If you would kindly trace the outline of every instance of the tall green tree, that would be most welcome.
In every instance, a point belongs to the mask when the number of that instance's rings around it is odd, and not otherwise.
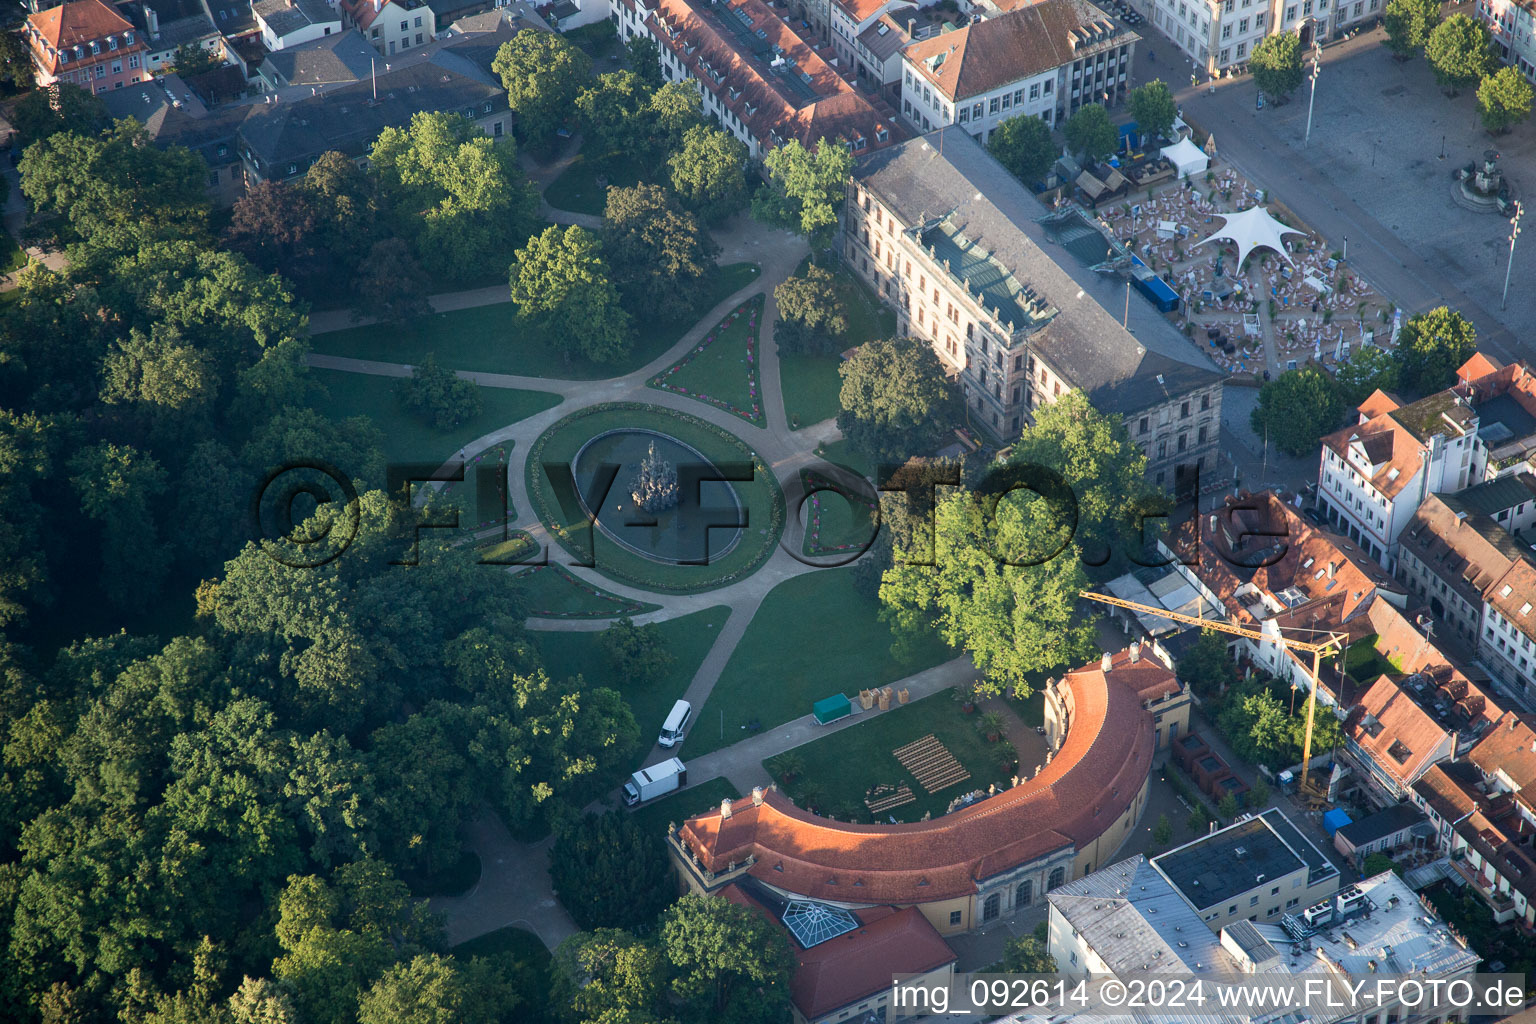
[[[775,340],[780,354],[801,353],[830,354],[843,349],[848,328],[848,310],[836,287],[836,278],[832,272],[814,264],[808,264],[804,273],[795,273],[774,288],[774,298],[778,313],[774,329]]]
[[[424,954],[389,968],[359,999],[356,1024],[501,1024],[515,1009],[519,998],[513,987],[489,962],[476,959],[462,965],[452,957]]]
[[[617,678],[624,681],[626,685],[645,685],[655,682],[674,666],[676,661],[658,624],[652,623],[637,627],[631,618],[627,616],[618,619],[598,636],[605,659]]]
[[[1260,389],[1259,401],[1251,416],[1251,428],[1288,455],[1303,455],[1315,451],[1320,437],[1337,427],[1344,407],[1331,380],[1320,370],[1310,366],[1286,372]]]
[[[68,225],[67,238],[88,253],[123,253],[152,241],[198,237],[205,233],[208,210],[205,188],[207,165],[198,154],[182,146],[159,147],[152,142],[141,124],[131,118],[118,121],[99,136],[64,130],[28,147],[19,165],[23,193],[37,211],[56,214]]]
[[[1354,351],[1346,362],[1337,366],[1335,372],[1335,381],[1341,402],[1346,409],[1357,407],[1376,390],[1395,392],[1399,382],[1399,366],[1391,351],[1372,346],[1361,346]]]
[[[1268,95],[1278,97],[1286,97],[1301,85],[1303,78],[1301,42],[1299,36],[1289,31],[1266,36],[1251,52],[1249,66],[1258,88]]]
[[[581,815],[561,832],[550,852],[550,871],[555,891],[564,906],[581,929],[612,928],[647,928],[676,895],[676,887],[661,836],[644,834],[630,815],[616,810],[602,815]]]
[[[656,1012],[663,1004],[670,965],[657,942],[640,939],[627,931],[606,928],[573,934],[555,949],[551,966],[551,1005],[561,1013],[561,1019],[574,1022],[629,1021],[631,1013],[639,1020],[665,1024]]]
[[[109,351],[103,365],[104,382],[101,397],[108,404],[128,404],[151,407],[169,413],[195,413],[207,407],[217,395],[219,384],[212,359],[206,352],[185,343],[180,331],[173,326],[157,325],[149,334],[138,328],[131,329],[127,338],[118,340]]]
[[[667,83],[655,91],[651,98],[648,111],[652,132],[650,147],[645,157],[659,161],[667,155],[679,151],[688,132],[703,124],[701,91],[687,79]]]
[[[988,149],[998,161],[1023,183],[1030,185],[1042,180],[1055,162],[1057,152],[1050,126],[1037,116],[1020,114],[1001,122],[993,131],[987,143]]]
[[[572,114],[577,96],[588,82],[591,70],[591,58],[556,34],[543,32],[519,32],[499,49],[492,66],[507,91],[508,103],[517,120],[516,130],[522,139],[537,148],[549,145],[554,139],[556,131]]]
[[[161,540],[152,505],[166,486],[166,473],[155,458],[129,447],[106,442],[79,450],[70,460],[71,481],[84,513],[103,524],[101,585],[109,601],[120,610],[133,608],[158,594],[169,568],[172,552]]]
[[[1399,62],[1408,60],[1425,46],[1431,32],[1440,21],[1440,5],[1438,0],[1388,0],[1384,20],[1387,45]]]
[[[902,464],[913,456],[930,454],[959,416],[960,394],[929,345],[917,339],[899,338],[862,345],[856,355],[838,367],[841,378],[839,427],[853,445],[875,462]]]
[[[714,267],[718,248],[695,217],[681,208],[668,192],[655,185],[640,184],[633,187],[609,189],[603,224],[603,254],[628,309],[636,316],[643,319],[662,315],[666,311],[691,306],[699,301]]]
[[[664,954],[674,970],[673,990],[686,1001],[687,1019],[750,1024],[776,1024],[788,1014],[789,982],[795,969],[795,959],[786,934],[762,914],[719,897],[688,895],[672,905],[662,918],[660,938]]]
[[[60,82],[46,88],[33,90],[17,102],[11,118],[25,146],[61,132],[71,132],[86,136],[94,135],[110,123],[111,119],[104,102],[91,91],[68,83]],[[26,53],[24,57],[30,67],[30,54]]]
[[[668,163],[672,188],[686,208],[695,212],[706,224],[717,224],[743,208],[747,200],[745,170],[747,159],[747,148],[733,136],[719,129],[696,124],[684,133],[682,147],[670,156]]]
[[[1425,55],[1440,85],[1454,94],[1460,89],[1478,82],[1492,70],[1494,60],[1491,45],[1491,35],[1483,23],[1460,13],[1454,13],[1431,31],[1425,44]]]
[[[626,159],[632,159],[647,147],[651,132],[651,120],[649,108],[653,89],[634,71],[616,71],[599,75],[592,85],[582,90],[576,97],[575,107],[591,153],[602,158],[615,153]]]
[[[836,228],[839,209],[846,197],[847,183],[852,166],[852,156],[847,147],[823,137],[812,151],[795,139],[770,151],[763,161],[769,173],[769,187],[760,191],[753,202],[754,215],[769,222],[787,227],[804,235],[817,247],[825,246]]]
[[[1169,137],[1177,112],[1176,105],[1171,90],[1161,79],[1155,79],[1132,90],[1129,95],[1130,110],[1142,133],[1156,137]]]
[[[1091,564],[1101,564],[1107,559],[1138,555],[1151,540],[1150,530],[1162,522],[1158,517],[1168,510],[1168,498],[1145,479],[1146,456],[1130,437],[1119,415],[1099,413],[1080,391],[1074,391],[1036,410],[1034,423],[1026,427],[1011,450],[1010,465],[1047,467],[1057,473],[1076,497],[1078,521],[1075,536],[1076,547]]]
[[[1088,583],[1081,561],[1069,549],[1071,541],[1069,512],[1058,502],[1020,489],[996,495],[961,489],[938,501],[934,519],[933,553],[896,551],[895,566],[886,573],[879,593],[884,612],[900,639],[934,628],[949,645],[967,650],[983,674],[981,690],[1027,697],[1035,673],[1092,656],[1091,628],[1076,613],[1077,595]]]
[[[1512,126],[1527,120],[1531,111],[1533,93],[1530,82],[1513,66],[1505,66],[1484,77],[1477,91],[1478,109],[1485,129],[1495,135],[1506,133]]]
[[[1011,974],[1047,974],[1056,973],[1058,969],[1054,959],[1034,936],[1012,937],[1005,944],[1002,961],[998,968],[1000,972]]]
[[[12,92],[25,92],[32,89],[35,81],[34,70],[28,46],[18,32],[8,31],[0,34],[0,82],[8,86]]]
[[[401,323],[430,315],[433,311],[430,296],[432,290],[429,276],[403,239],[390,236],[375,243],[362,265],[352,276],[355,302],[353,312],[355,321],[367,318],[384,323]]]
[[[405,407],[425,419],[438,431],[447,431],[479,415],[482,405],[481,389],[471,381],[460,377],[451,370],[438,365],[434,353],[428,353],[419,365],[413,367],[411,377],[402,382],[399,393]]]
[[[1202,629],[1198,640],[1177,660],[1177,676],[1189,684],[1201,697],[1214,697],[1236,682],[1235,667],[1226,636],[1214,630]]]
[[[403,234],[414,238],[418,257],[429,262],[441,274],[462,279],[480,273],[519,240],[525,239],[537,220],[538,196],[516,163],[515,148],[509,139],[492,140],[465,116],[456,113],[417,112],[406,129],[386,127],[375,141],[370,152],[370,166],[387,201],[393,206]]]
[[[527,247],[517,250],[511,270],[511,298],[518,304],[520,316],[542,316],[553,338],[561,345],[568,357],[577,356],[595,363],[613,362],[625,357],[629,350],[630,319],[622,308],[597,236],[573,224],[563,229],[553,225],[529,240]]]
[[[1117,141],[1117,133],[1104,107],[1094,102],[1084,105],[1068,119],[1063,129],[1068,146],[1073,152],[1092,160],[1098,160],[1114,152]]]
[[[269,273],[280,271],[293,280],[305,280],[320,269],[315,246],[319,217],[310,193],[303,187],[280,181],[264,181],[250,188],[233,204],[231,223],[222,236],[226,244]]]
[[[652,91],[659,89],[667,82],[662,70],[659,46],[647,33],[635,33],[625,43],[625,61],[628,69],[638,75],[647,88]]]
[[[1473,324],[1458,312],[1443,306],[1409,317],[1403,326],[1393,353],[1398,364],[1401,384],[1414,395],[1423,396],[1450,386],[1455,381],[1455,371],[1476,352],[1476,332]]]

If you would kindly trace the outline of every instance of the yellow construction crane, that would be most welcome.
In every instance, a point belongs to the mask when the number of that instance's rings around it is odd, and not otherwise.
[[[1321,657],[1328,651],[1342,649],[1342,641],[1347,638],[1346,634],[1330,633],[1328,639],[1322,642],[1304,641],[1272,636],[1259,631],[1236,626],[1219,620],[1211,620],[1170,611],[1162,608],[1082,590],[1080,597],[1116,607],[1143,612],[1170,620],[1265,642],[1278,643],[1290,649],[1310,652],[1312,656],[1311,679],[1307,709],[1300,787],[1303,795],[1318,801],[1324,796],[1312,786],[1309,767]]]

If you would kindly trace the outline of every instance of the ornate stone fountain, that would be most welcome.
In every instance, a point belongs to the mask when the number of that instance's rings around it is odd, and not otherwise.
[[[1470,163],[1456,171],[1456,181],[1452,194],[1455,201],[1463,207],[1474,212],[1487,213],[1496,213],[1507,216],[1513,211],[1513,204],[1516,197],[1498,165],[1499,153],[1491,149],[1484,151],[1481,161]]]

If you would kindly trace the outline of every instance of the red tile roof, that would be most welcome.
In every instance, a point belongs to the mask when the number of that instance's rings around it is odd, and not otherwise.
[[[1477,809],[1478,803],[1472,785],[1481,782],[1481,774],[1475,767],[1467,762],[1451,762],[1432,765],[1421,779],[1413,785],[1414,790],[1421,795],[1432,809],[1444,819],[1454,824],[1468,817]]]
[[[1351,711],[1346,731],[1351,739],[1368,753],[1379,768],[1405,788],[1411,785],[1431,764],[1453,753],[1450,736],[1411,696],[1386,676],[1380,676],[1364,694],[1359,705]]]
[[[1503,576],[1489,587],[1486,596],[1487,602],[1524,635],[1536,639],[1536,568],[1522,557],[1513,563]]]
[[[1465,381],[1471,381],[1498,372],[1503,365],[1480,352],[1475,352],[1457,371],[1458,378]]]
[[[712,5],[683,0],[659,0],[646,24],[659,45],[670,50],[691,75],[741,121],[764,149],[773,148],[779,140],[797,139],[811,148],[822,139],[865,140],[860,152],[869,152],[904,138],[884,102],[861,95],[761,0],[730,0]],[[794,61],[794,70],[771,70],[772,49],[758,57],[741,48],[734,27],[727,29],[721,22],[727,18],[741,21],[749,28],[765,47],[778,47],[785,62]],[[809,81],[797,78],[816,95],[806,96],[784,79],[784,75],[809,75]]]
[[[802,950],[792,940],[798,965],[791,983],[791,998],[804,1017],[813,1020],[889,989],[894,974],[925,974],[956,960],[956,955],[920,911],[913,907],[898,910],[884,905],[856,911],[861,928]],[[719,896],[759,911],[774,920],[770,910],[734,883],[721,890]]]
[[[1038,775],[1006,791],[931,821],[884,826],[836,822],[802,811],[774,789],[765,794],[762,805],[737,800],[728,819],[717,810],[685,822],[678,836],[710,872],[756,857],[749,873],[778,889],[820,899],[857,903],[919,904],[976,892],[978,882],[1060,849],[1085,846],[1122,816],[1145,782],[1153,754],[1153,725],[1143,702],[1176,693],[1180,684],[1162,664],[1145,656],[1133,665],[1125,651],[1115,657],[1108,676],[1098,664],[1069,673],[1059,684],[1072,707],[1070,727],[1062,747]]]
[[[1101,10],[1081,0],[1041,0],[1009,9],[1003,13],[912,44],[905,52],[910,64],[942,94],[952,100],[964,100],[1069,63],[1110,43],[1117,47],[1140,38],[1131,33],[1119,31]],[[1097,26],[1103,38],[1088,44],[1090,26]],[[1085,41],[1073,48],[1074,32]]]
[[[30,15],[27,19],[28,37],[37,60],[50,74],[58,71],[57,50],[79,46],[86,48],[84,56],[76,59],[81,61],[143,50],[145,45],[136,36],[133,44],[120,41],[118,49],[110,50],[106,40],[133,31],[133,25],[113,8],[100,0],[70,0],[64,4]],[[88,51],[91,41],[100,41],[100,54],[93,55]]]
[[[1494,776],[1501,771],[1523,792],[1529,788],[1530,794],[1525,800],[1536,799],[1536,733],[1513,713],[1508,713],[1468,752],[1467,759],[1474,763],[1486,776]]]
[[[1359,405],[1358,410],[1363,420],[1368,420],[1377,416],[1383,415],[1400,407],[1400,403],[1394,398],[1378,388]]]
[[[1391,409],[1372,416],[1363,423],[1350,426],[1322,438],[1321,445],[1337,454],[1346,464],[1366,477],[1374,488],[1390,499],[1394,499],[1409,483],[1420,470],[1427,448],[1391,415],[1399,409],[1394,405]],[[1351,458],[1351,445],[1360,444],[1371,467],[1369,474],[1360,470]]]
[[[855,26],[881,12],[891,0],[837,0],[838,6],[842,8],[854,22]],[[914,3],[900,6],[909,6],[916,7]]]

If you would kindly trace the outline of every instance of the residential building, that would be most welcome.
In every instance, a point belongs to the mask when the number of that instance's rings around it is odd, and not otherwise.
[[[1339,888],[1339,870],[1275,807],[1255,816],[1245,816],[1229,825],[1151,859],[1152,866],[1169,882],[1212,933],[1240,920],[1274,922],[1287,910],[1311,905],[1332,895]]]
[[[209,16],[195,0],[154,0],[145,2],[118,4],[116,10],[132,21],[146,45],[143,66],[153,75],[172,65],[175,53],[183,45],[204,50],[223,59],[224,47],[222,35]]]
[[[830,903],[852,910],[881,905],[916,907],[942,935],[964,932],[1032,907],[1041,894],[1105,862],[1133,831],[1145,807],[1150,769],[1174,735],[1187,731],[1190,697],[1159,657],[1158,649],[1133,648],[1071,672],[1046,688],[1045,726],[1050,756],[1017,784],[933,820],[889,825],[839,822],[798,809],[775,789],[754,791],[750,800],[723,801],[718,811],[692,818],[669,832],[668,847],[679,875],[688,889],[708,894],[748,875],[781,896]]]
[[[282,93],[286,90],[321,90],[340,85],[352,84],[369,78],[378,65],[378,54],[356,29],[348,29],[338,33],[271,53],[257,69],[258,80],[264,92]]]
[[[1344,751],[1377,790],[1377,804],[1390,805],[1404,798],[1414,784],[1434,763],[1456,757],[1456,731],[1437,721],[1401,686],[1386,675],[1379,675],[1347,714],[1343,727]]]
[[[231,40],[260,40],[260,30],[255,17],[251,0],[199,0],[203,10],[225,38]]]
[[[1389,569],[1394,566],[1399,536],[1429,493],[1455,493],[1485,482],[1529,472],[1536,447],[1536,379],[1523,364],[1500,365],[1478,353],[1459,369],[1457,382],[1447,389],[1405,406],[1378,390],[1363,404],[1356,424],[1324,437],[1318,484],[1318,509]]]
[[[150,139],[158,146],[183,146],[201,155],[208,166],[207,190],[214,205],[229,207],[246,192],[246,180],[237,137],[239,126],[251,109],[248,105],[228,105],[209,108],[176,74],[168,74],[105,94],[102,98],[113,118],[134,117],[142,123]]]
[[[1363,866],[1367,857],[1374,853],[1386,854],[1404,847],[1416,845],[1434,845],[1434,828],[1425,816],[1410,802],[1393,805],[1339,828],[1334,835],[1335,848],[1359,868]]]
[[[1487,904],[1497,922],[1518,922],[1528,930],[1536,925],[1536,857],[1532,848],[1536,833],[1531,823],[1529,802],[1510,786],[1535,780],[1523,762],[1536,736],[1512,715],[1489,738],[1490,746],[1480,758],[1493,772],[1471,759],[1437,765],[1414,787],[1413,803],[1425,814],[1435,831],[1440,852],[1448,858],[1448,866]],[[1493,763],[1511,746],[1520,752],[1509,768]]]
[[[1522,698],[1527,706],[1536,704],[1536,616],[1533,612],[1533,602],[1536,598],[1536,567],[1528,557],[1522,556],[1505,574],[1490,587],[1485,597],[1483,620],[1478,652],[1480,662],[1514,694]]]
[[[1188,58],[1210,75],[1247,63],[1255,47],[1267,36],[1284,32],[1300,36],[1304,50],[1310,50],[1314,42],[1330,38],[1383,16],[1386,0],[1187,0],[1148,0],[1143,6],[1150,20],[1168,36]]]
[[[1083,0],[1040,0],[1034,3],[1013,5],[993,15],[981,8],[968,25],[910,44],[903,53],[902,117],[923,132],[954,123],[984,143],[999,122],[1020,114],[1037,116],[1055,126],[1089,103],[1117,106],[1127,95],[1138,36]]]
[[[334,0],[255,0],[251,6],[262,42],[268,51],[275,51],[341,32],[341,17]]]
[[[1075,979],[1087,974],[1112,974],[1123,980],[1153,974],[1222,974],[1313,975],[1335,991],[1350,983],[1368,983],[1379,973],[1410,974],[1422,980],[1446,982],[1471,976],[1481,958],[1439,920],[1432,907],[1391,871],[1367,878],[1296,914],[1284,913],[1278,924],[1237,920],[1213,936],[1167,880],[1137,855],[1048,894],[1050,950],[1061,973]],[[1374,1003],[1365,1009],[1350,999],[1337,998],[1308,1005],[1305,1016],[1316,1024],[1416,1024],[1446,1020],[1444,1010],[1423,1011],[1400,1002]],[[1289,1018],[1267,1010],[1254,1017],[1229,1010],[1218,1015],[1231,1023]],[[1003,1019],[1002,1024],[1049,1024],[1046,1017],[1023,1015]],[[1304,944],[1309,953],[1300,957],[1291,952]]]
[[[872,1019],[883,1016],[891,994],[893,976],[910,975],[916,984],[947,988],[953,978],[956,955],[918,909],[880,906],[851,910],[829,903],[785,898],[750,877],[723,887],[719,896],[762,914],[788,934],[797,965],[790,986],[793,1024],[824,1024]]]
[[[141,34],[115,9],[100,0],[69,0],[58,6],[28,14],[22,34],[32,58],[37,85],[42,86],[63,82],[102,94],[149,78],[144,61],[147,50]]]
[[[437,27],[435,11],[423,0],[339,0],[343,14],[343,23],[357,28],[381,55],[392,56],[433,41],[436,37]]]
[[[698,0],[619,0],[614,7],[621,39],[647,33],[658,42],[663,73],[669,81],[692,80],[701,91],[704,112],[746,145],[755,159],[793,138],[812,148],[823,139],[842,142],[857,154],[881,148],[897,140],[893,114],[878,95],[867,96],[850,85],[818,50],[806,42],[790,23],[787,10],[771,7],[762,0],[729,0],[720,4]]]
[[[479,34],[434,50],[423,50],[396,61],[376,78],[325,91],[303,100],[256,104],[239,127],[239,140],[249,182],[285,180],[302,175],[320,154],[334,149],[358,160],[364,159],[374,139],[384,127],[406,125],[420,111],[457,112],[473,120],[486,134],[498,139],[510,131],[510,114],[502,85],[476,61]]]
[[[1148,457],[1147,475],[1160,487],[1182,489],[1194,486],[1203,471],[1214,477],[1218,454],[1223,376],[1149,305],[1137,300],[1126,309],[1127,324],[1104,307],[1125,301],[1124,286],[1079,263],[1059,264],[1046,251],[1055,247],[1041,219],[1050,212],[965,131],[953,126],[927,137],[910,140],[855,163],[843,223],[845,260],[898,315],[898,332],[930,343],[947,371],[959,379],[971,423],[1000,439],[1016,437],[1035,409],[1076,388],[1101,412],[1119,415]]]
[[[913,0],[834,0],[830,4],[831,28],[831,41],[834,52],[835,67],[851,70],[856,78],[867,78],[878,86],[886,83],[883,64],[871,59],[872,55],[859,53],[859,40],[863,33],[884,19],[897,25],[918,11],[920,6]]]
[[[1536,80],[1536,14],[1531,3],[1518,0],[1478,0],[1475,10],[1477,19],[1486,25],[1492,37],[1493,51],[1504,63],[1515,67],[1530,80]]]

